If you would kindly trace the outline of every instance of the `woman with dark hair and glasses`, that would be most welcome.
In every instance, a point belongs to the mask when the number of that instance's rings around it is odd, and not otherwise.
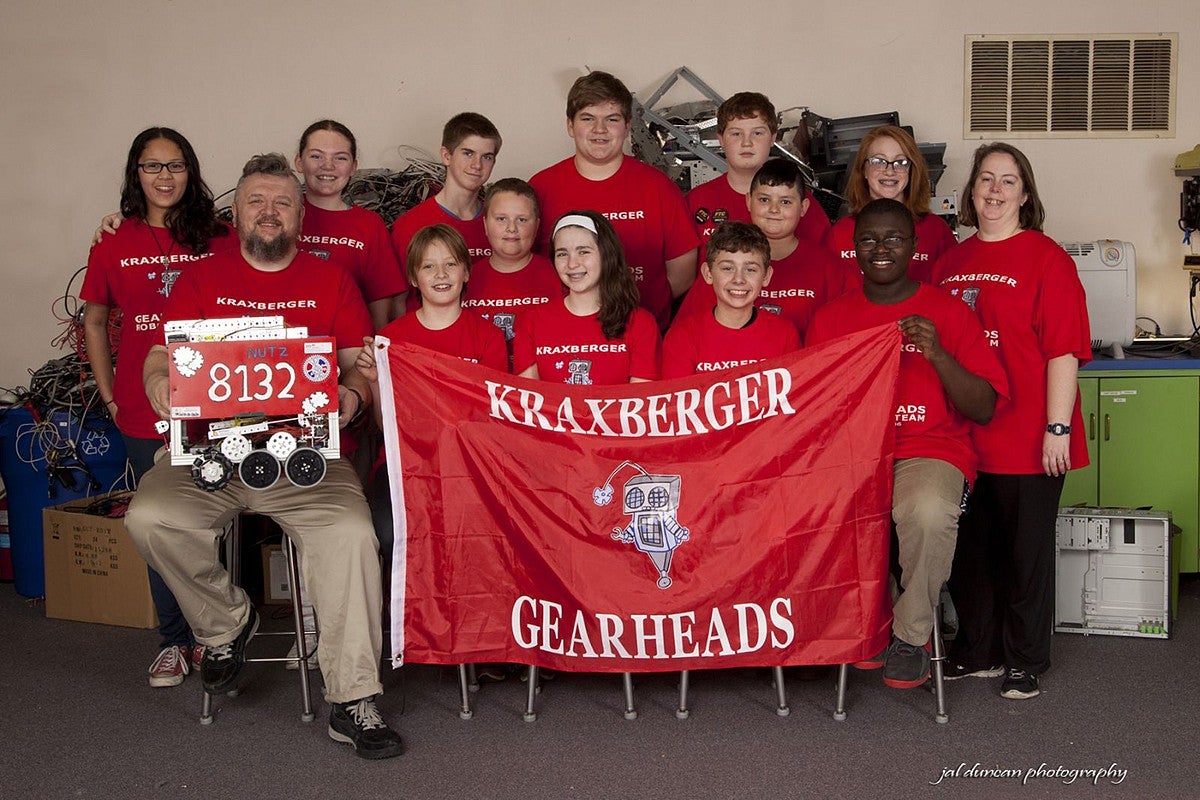
[[[164,442],[154,428],[157,418],[142,387],[142,365],[152,345],[162,343],[160,315],[180,271],[212,254],[213,246],[236,246],[236,237],[215,217],[213,196],[201,176],[197,156],[187,139],[171,128],[155,127],[140,132],[129,147],[119,205],[125,220],[114,235],[104,236],[91,249],[81,296],[86,303],[84,314],[85,345],[100,396],[123,436],[135,481],[153,465],[155,453]],[[161,651],[150,667],[149,682],[153,687],[177,686],[203,655],[172,594],[155,570],[149,569],[150,585],[159,620]],[[110,308],[117,306],[123,310],[118,366],[115,370],[109,335]]]
[[[951,649],[947,678],[1006,674],[1000,694],[1008,699],[1025,699],[1039,695],[1039,676],[1049,668],[1054,605],[1055,523],[1065,473],[1088,464],[1077,383],[1078,367],[1091,359],[1090,332],[1084,293],[1074,263],[1061,246],[1041,232],[1045,217],[1030,164],[1021,150],[1002,142],[977,148],[960,215],[964,224],[977,227],[977,233],[949,252],[934,268],[940,286],[963,300],[977,313],[1008,376],[1011,401],[999,405],[989,426],[974,429],[972,436],[980,460],[978,481],[961,523],[950,587],[959,615],[959,633]]]
[[[872,130],[864,136],[847,178],[845,192],[850,214],[837,222],[830,231],[828,244],[858,285],[863,284],[853,240],[856,216],[871,200],[892,199],[904,204],[914,218],[917,245],[909,269],[909,278],[930,283],[933,266],[940,256],[956,244],[955,236],[945,221],[930,211],[931,186],[927,165],[912,136],[901,127],[886,125]]]

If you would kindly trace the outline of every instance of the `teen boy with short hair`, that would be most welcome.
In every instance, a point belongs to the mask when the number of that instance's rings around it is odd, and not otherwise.
[[[687,204],[702,243],[706,242],[718,225],[726,221],[750,222],[746,200],[754,175],[770,157],[778,129],[778,118],[774,106],[766,96],[757,92],[739,92],[726,99],[719,107],[717,113],[717,137],[725,154],[728,169],[726,173],[693,188],[686,196]],[[823,241],[831,228],[829,219],[809,190],[805,196],[810,201],[809,211],[802,218],[796,230],[798,238],[819,242]]]
[[[577,79],[568,94],[566,132],[575,142],[575,154],[535,174],[530,181],[538,195],[543,221],[540,242],[547,242],[548,225],[568,211],[582,208],[596,211],[610,220],[620,239],[640,293],[642,307],[651,312],[664,330],[669,320],[673,298],[683,295],[695,279],[698,241],[681,192],[662,172],[622,153],[631,125],[632,95],[620,80],[608,73],[596,71]]]
[[[917,282],[908,273],[915,249],[914,220],[906,206],[888,198],[868,203],[857,216],[854,242],[864,283],[818,311],[805,339],[808,346],[879,325],[896,324],[903,334],[895,416],[896,433],[892,513],[898,544],[901,592],[893,607],[892,643],[881,653],[854,665],[863,669],[884,668],[883,682],[895,688],[915,688],[928,679],[930,660],[927,648],[942,586],[951,572],[964,489],[974,480],[977,460],[970,438],[970,424],[985,424],[991,419],[998,396],[1008,396],[1007,377],[971,309],[933,286]]]
[[[472,259],[489,256],[491,251],[485,232],[480,191],[490,178],[502,141],[496,126],[483,115],[473,112],[462,112],[451,118],[443,128],[440,157],[446,168],[446,179],[442,190],[395,219],[391,234],[392,244],[402,274],[406,273],[406,254],[413,235],[423,227],[440,223],[448,224],[462,235]],[[407,310],[413,310],[420,302],[415,292],[410,292],[407,301]]]
[[[677,321],[666,334],[663,347],[663,378],[670,378],[732,368],[775,357],[799,349],[800,343],[796,329],[789,321],[777,315],[760,311],[755,305],[763,287],[770,283],[772,276],[769,242],[761,231],[751,224],[735,221],[720,226],[708,241],[705,260],[701,266],[701,275],[715,295],[715,303],[707,313],[697,313]]]

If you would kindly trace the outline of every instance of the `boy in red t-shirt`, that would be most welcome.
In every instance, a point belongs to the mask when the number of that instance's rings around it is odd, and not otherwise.
[[[797,237],[797,229],[810,207],[803,175],[796,164],[787,159],[778,158],[767,161],[754,176],[747,202],[751,222],[765,234],[770,244],[773,275],[771,284],[762,290],[758,309],[781,315],[791,321],[802,338],[816,309],[844,293],[847,281],[844,272],[823,243]],[[682,304],[676,320],[710,308],[714,301],[712,289],[707,284],[697,283]]]
[[[465,241],[451,225],[440,223],[420,229],[412,238],[406,256],[407,279],[417,290],[419,305],[415,311],[393,320],[379,334],[393,341],[404,341],[502,371],[508,371],[508,359],[503,333],[476,314],[463,313],[462,298],[470,271],[470,259]],[[371,483],[369,499],[375,532],[380,544],[385,592],[390,584],[394,538],[391,499],[387,469],[377,469]],[[374,337],[366,337],[355,363],[358,370],[370,383],[377,423],[383,428]],[[381,446],[376,466],[384,464],[384,452]]]
[[[677,321],[667,333],[663,347],[663,378],[670,378],[726,369],[765,360],[799,349],[800,343],[796,329],[789,321],[775,314],[760,312],[755,305],[763,288],[771,282],[770,244],[764,234],[754,225],[736,221],[722,224],[708,241],[700,273],[706,284],[712,286],[716,301],[709,313],[696,313]]]
[[[540,201],[543,223],[538,243],[546,245],[553,223],[572,209],[593,210],[603,215],[615,227],[640,296],[640,305],[654,316],[661,331],[669,322],[673,299],[682,296],[696,278],[698,240],[681,191],[662,172],[624,154],[623,145],[631,130],[632,95],[622,82],[609,73],[596,71],[577,79],[568,93],[566,130],[575,142],[575,154],[537,173],[530,180]]]
[[[403,214],[394,221],[391,234],[392,244],[402,273],[406,273],[406,259],[410,241],[418,230],[430,225],[444,223],[455,229],[463,238],[472,259],[491,255],[484,227],[480,191],[490,178],[502,141],[494,124],[480,113],[464,112],[453,116],[443,127],[440,157],[446,168],[446,181],[441,191]],[[406,302],[407,311],[412,311],[421,303],[417,292],[410,292]]]
[[[907,272],[915,250],[914,221],[906,206],[893,199],[876,199],[867,204],[856,217],[855,250],[865,283],[817,311],[805,341],[808,346],[883,324],[897,324],[903,333],[895,416],[896,435],[892,513],[898,544],[901,593],[894,606],[891,644],[875,657],[854,664],[862,669],[884,668],[884,683],[896,688],[916,688],[929,677],[930,656],[925,647],[930,638],[941,589],[950,574],[965,488],[975,479],[977,458],[970,439],[971,423],[983,425],[990,421],[998,397],[1008,396],[1007,378],[977,319],[968,307],[937,288],[914,280]]]
[[[489,186],[483,201],[484,223],[492,255],[474,261],[463,301],[463,308],[477,313],[503,331],[511,357],[511,343],[520,320],[532,310],[563,297],[563,287],[552,264],[547,257],[532,252],[540,220],[540,213],[536,194],[528,182],[515,178],[504,178]]]
[[[728,169],[726,173],[693,188],[685,198],[702,245],[706,243],[718,226],[726,221],[751,222],[746,201],[754,176],[770,157],[780,121],[773,105],[767,97],[758,92],[738,92],[722,102],[717,111],[717,138],[724,152]],[[831,227],[829,219],[809,190],[804,195],[810,203],[809,210],[801,219],[795,233],[800,239],[823,242]]]

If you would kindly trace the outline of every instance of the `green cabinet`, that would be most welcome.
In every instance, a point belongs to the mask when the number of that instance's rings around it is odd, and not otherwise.
[[[1082,504],[1106,507],[1151,507],[1172,512],[1174,523],[1181,528],[1180,572],[1200,572],[1200,420],[1200,374],[1141,370],[1136,373],[1082,373],[1079,381],[1084,423],[1091,466],[1068,473],[1060,506]]]

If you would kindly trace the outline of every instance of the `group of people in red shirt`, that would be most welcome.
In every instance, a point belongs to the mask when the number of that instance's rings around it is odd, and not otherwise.
[[[892,513],[899,566],[892,642],[860,668],[882,667],[889,686],[917,687],[929,676],[928,644],[941,587],[948,581],[961,621],[947,676],[1004,676],[1000,694],[1014,700],[1039,694],[1038,676],[1049,668],[1055,517],[1065,471],[1087,463],[1074,376],[1091,354],[1084,294],[1069,256],[1041,232],[1044,214],[1029,163],[1019,150],[1001,142],[975,152],[960,219],[978,232],[963,244],[929,208],[929,173],[909,132],[887,125],[864,136],[847,181],[848,214],[831,227],[794,161],[770,157],[779,119],[766,96],[748,91],[731,96],[718,109],[717,130],[729,171],[684,195],[661,172],[623,154],[632,119],[632,94],[615,76],[594,71],[576,81],[568,95],[565,123],[576,153],[529,179],[504,178],[487,187],[502,141],[494,125],[479,113],[459,113],[445,125],[440,152],[447,179],[438,194],[399,217],[389,232],[380,218],[341,199],[357,165],[355,136],[342,124],[324,119],[305,130],[292,166],[278,155],[252,158],[237,188],[233,228],[218,223],[191,144],[170,128],[150,128],[135,139],[127,160],[119,227],[94,246],[83,291],[86,341],[98,385],[126,441],[141,486],[130,512],[129,530],[151,567],[164,645],[151,670],[151,685],[175,685],[196,667],[212,692],[232,686],[258,621],[245,595],[210,563],[221,522],[243,508],[267,509],[301,545],[306,583],[322,623],[319,658],[331,704],[330,735],[369,759],[398,755],[403,746],[373,705],[379,688],[378,570],[347,590],[331,587],[315,563],[334,558],[348,570],[371,572],[362,522],[371,513],[353,476],[333,475],[337,526],[352,527],[354,544],[335,555],[320,544],[311,500],[274,487],[253,497],[192,492],[167,461],[154,465],[154,421],[167,413],[161,320],[216,316],[225,297],[294,304],[288,321],[337,338],[343,420],[379,406],[373,331],[528,378],[579,384],[610,384],[672,378],[752,363],[880,324],[896,324],[902,332]],[[385,562],[391,553],[386,483],[377,479],[370,493]],[[120,368],[114,371],[107,335],[109,307],[125,309]],[[199,574],[217,575],[204,590],[194,585]]]

